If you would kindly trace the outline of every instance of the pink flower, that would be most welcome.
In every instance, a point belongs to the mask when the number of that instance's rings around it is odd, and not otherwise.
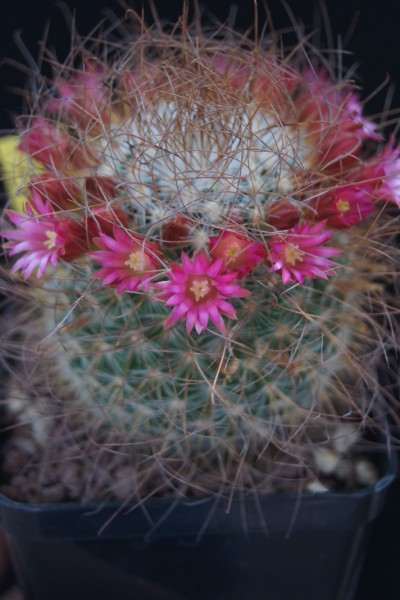
[[[188,244],[193,227],[191,221],[185,216],[181,214],[177,214],[163,224],[162,229],[161,238],[163,246],[170,248],[178,248]]]
[[[47,171],[39,176],[32,179],[29,184],[30,188],[36,192],[40,196],[43,201],[49,201],[55,210],[62,210],[75,209],[81,205],[83,201],[83,192],[79,185],[71,177],[60,177],[49,171]]]
[[[362,180],[362,185],[368,184],[372,191],[373,197],[377,200],[393,202],[400,208],[400,147],[395,147],[391,142],[380,155],[369,160],[364,163],[362,168],[356,172],[356,176],[357,180]]]
[[[62,78],[57,81],[57,89],[59,97],[46,103],[45,109],[52,112],[62,111],[73,121],[80,126],[100,126],[109,124],[110,117],[109,94],[106,87],[103,82],[104,73],[100,69],[98,70],[89,63],[87,63],[84,70],[76,74],[68,81]]]
[[[222,259],[226,271],[236,271],[242,274],[249,274],[266,255],[266,250],[263,244],[253,242],[248,238],[234,233],[230,231],[223,231],[220,235],[210,238],[210,254],[215,259]]]
[[[49,168],[59,171],[69,164],[82,169],[91,166],[95,163],[95,155],[88,145],[81,140],[79,141],[75,140],[61,129],[54,126],[48,121],[42,118],[36,118],[29,129],[23,133],[19,146],[19,150],[26,153]]]
[[[376,132],[376,124],[362,115],[362,107],[357,95],[345,85],[340,87],[331,80],[327,72],[308,69],[304,74],[304,80],[303,87],[295,101],[298,111],[298,119],[304,122],[311,138],[310,142],[314,147],[314,160],[318,166],[327,169],[336,169],[340,167],[348,167],[356,164],[357,156],[362,146],[363,141],[367,139],[380,140],[381,138]]]
[[[377,125],[375,122],[366,117],[362,113],[362,106],[358,95],[353,92],[346,96],[346,102],[345,106],[348,114],[348,123],[351,124],[354,129],[359,131],[362,139],[371,139],[379,142],[382,138],[380,134],[376,133]]]
[[[282,199],[273,203],[268,209],[265,219],[268,225],[272,226],[277,230],[286,230],[295,226],[299,221],[301,217],[300,210],[294,204],[287,200]]]
[[[371,192],[371,187],[367,184],[362,185],[360,184],[334,189],[320,196],[312,201],[309,205],[315,211],[312,216],[313,221],[316,218],[324,220],[327,226],[339,229],[350,227],[355,225],[363,220],[369,214],[374,211],[374,198]]]
[[[313,226],[307,222],[297,225],[285,235],[274,236],[269,242],[269,261],[273,264],[269,271],[281,271],[283,284],[293,281],[303,282],[306,277],[327,279],[328,275],[336,274],[332,268],[334,263],[327,259],[341,253],[339,249],[328,247],[324,245],[330,239],[331,231],[323,231],[327,222],[323,221]]]
[[[78,184],[81,178],[74,178],[70,176],[65,176],[50,171],[46,171],[39,176],[33,178],[29,185],[33,189],[37,191],[44,200],[49,200],[54,208],[58,210],[65,210],[76,209],[85,204],[91,205],[101,203],[116,196],[116,183],[112,178],[105,176],[88,176],[84,178],[82,182],[84,187]]]
[[[123,227],[128,227],[129,221],[127,214],[119,207],[111,205],[102,205],[91,207],[89,214],[86,216],[85,223],[86,235],[89,240],[93,240],[101,234],[112,237],[114,233],[114,228],[117,224]]]
[[[383,184],[380,191],[379,198],[381,200],[386,200],[394,202],[400,209],[400,147],[395,148],[393,145],[389,145],[382,154],[382,159],[381,166],[383,170]]]
[[[60,169],[68,158],[70,146],[70,139],[68,135],[57,129],[44,119],[40,118],[36,118],[33,122],[31,127],[23,135],[19,147],[20,150],[27,153],[36,160],[48,166]]]
[[[236,272],[221,274],[225,264],[221,259],[213,260],[208,258],[204,250],[199,254],[195,254],[193,259],[189,259],[186,254],[182,252],[182,264],[172,264],[168,275],[170,280],[157,283],[155,287],[163,291],[159,298],[166,301],[166,305],[174,308],[167,321],[167,327],[172,325],[181,318],[186,319],[186,329],[189,334],[194,326],[198,334],[208,327],[209,318],[221,332],[225,333],[225,327],[221,314],[225,315],[232,319],[236,319],[236,309],[225,299],[230,298],[238,298],[247,296],[251,292],[243,289],[238,285],[232,283],[237,276]]]
[[[59,258],[65,255],[69,244],[74,245],[74,241],[71,237],[71,226],[76,223],[70,218],[59,218],[48,201],[43,200],[34,190],[32,198],[26,205],[26,215],[10,210],[5,211],[10,219],[17,227],[16,229],[2,231],[1,235],[11,240],[4,245],[5,248],[11,248],[10,256],[23,253],[13,266],[12,271],[20,269],[24,272],[24,276],[26,280],[37,267],[37,278],[42,276],[48,264],[56,267]],[[68,251],[73,251],[70,247]]]
[[[100,237],[95,239],[95,243],[104,250],[91,253],[91,256],[101,264],[102,268],[96,273],[95,277],[103,280],[103,285],[116,285],[117,292],[121,294],[124,290],[135,291],[140,285],[145,291],[149,289],[151,277],[158,271],[159,259],[161,253],[157,245],[136,234],[126,232],[118,226],[113,227],[113,238],[100,232]]]
[[[99,202],[97,201],[103,202],[106,200],[114,198],[117,194],[117,182],[112,177],[106,176],[96,175],[94,176],[89,176],[85,178],[85,188],[87,196],[87,200],[91,203],[94,201]]]

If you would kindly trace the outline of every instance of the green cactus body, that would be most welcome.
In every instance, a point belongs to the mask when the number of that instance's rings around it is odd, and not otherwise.
[[[49,376],[52,392],[60,399],[59,414],[71,413],[88,426],[93,443],[123,453],[127,464],[134,464],[145,483],[147,473],[157,467],[178,478],[190,476],[190,485],[198,486],[204,491],[229,490],[239,466],[245,474],[244,479],[262,487],[264,479],[274,468],[274,458],[292,449],[303,438],[303,456],[298,452],[297,460],[307,460],[307,442],[302,428],[307,420],[315,421],[329,435],[330,420],[334,425],[341,411],[356,410],[357,403],[352,404],[341,387],[354,376],[357,347],[367,350],[358,316],[360,311],[354,290],[338,287],[338,281],[311,281],[286,293],[281,285],[266,280],[260,295],[258,283],[253,284],[258,291],[257,296],[238,301],[238,310],[243,310],[247,316],[232,324],[225,336],[209,331],[200,336],[187,334],[181,326],[164,329],[169,310],[162,303],[134,294],[116,294],[114,290],[96,287],[86,292],[87,276],[84,271],[80,282],[76,272],[70,269],[60,279],[60,289],[56,292],[57,306],[44,311],[45,330],[53,333],[44,344],[43,351],[49,358]],[[205,487],[203,470],[205,461],[211,464],[210,489]],[[217,475],[219,461],[226,480]],[[196,483],[196,474],[201,475],[201,484]]]

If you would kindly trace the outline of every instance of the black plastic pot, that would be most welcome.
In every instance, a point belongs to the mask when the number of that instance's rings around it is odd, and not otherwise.
[[[382,510],[387,491],[395,476],[393,469],[373,487],[350,493],[334,493],[266,496],[258,499],[250,496],[234,500],[227,511],[226,499],[191,501],[150,500],[142,506],[120,509],[116,505],[82,506],[77,504],[27,505],[0,496],[1,523],[9,536],[17,574],[28,600],[109,600],[114,597],[120,600],[269,600],[349,600],[353,597],[362,565],[370,526]]]

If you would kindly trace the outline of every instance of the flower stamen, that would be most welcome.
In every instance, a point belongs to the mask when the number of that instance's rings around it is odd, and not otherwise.
[[[210,292],[210,288],[209,281],[206,279],[195,279],[192,284],[193,285],[189,288],[189,292],[190,291],[194,294],[196,302],[198,302],[206,296]]]
[[[143,269],[143,253],[139,251],[138,251],[130,253],[128,258],[124,263],[124,265],[128,266],[128,267],[137,272]]]
[[[294,266],[297,262],[302,262],[305,252],[299,248],[298,244],[290,243],[284,250],[285,260],[288,265]]]
[[[348,201],[344,200],[339,200],[336,204],[337,209],[342,213],[348,212],[350,209],[350,204]]]
[[[133,292],[140,288],[145,291],[149,290],[151,279],[157,269],[158,260],[161,255],[158,245],[146,240],[141,236],[132,232],[128,233],[114,224],[112,237],[101,233],[99,238],[96,238],[96,244],[102,249],[91,254],[103,267],[96,273],[95,277],[103,280],[103,285],[115,285],[118,294],[126,290]]]
[[[207,328],[210,319],[223,334],[226,330],[222,315],[236,320],[236,310],[229,300],[248,296],[251,292],[240,287],[236,282],[237,272],[226,273],[220,274],[224,266],[222,259],[212,259],[204,250],[194,255],[192,259],[188,258],[186,254],[182,252],[182,263],[172,263],[170,271],[167,273],[168,279],[154,284],[154,288],[163,291],[158,297],[173,309],[166,323],[167,328],[182,318],[186,321],[186,328],[188,335],[195,328],[198,335]]]
[[[51,230],[46,230],[45,233],[47,240],[43,242],[43,245],[49,250],[55,249],[56,245],[57,234],[55,231]]]
[[[227,261],[226,259],[227,264],[237,257],[240,251],[238,244],[232,244],[227,250],[225,254]]]

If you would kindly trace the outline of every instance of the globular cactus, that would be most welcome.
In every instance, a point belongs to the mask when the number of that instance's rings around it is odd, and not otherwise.
[[[399,221],[400,191],[400,150],[382,137],[383,127],[365,116],[354,82],[303,48],[287,56],[271,38],[253,43],[222,29],[212,35],[184,23],[180,30],[147,29],[136,35],[128,22],[123,43],[103,40],[101,47],[83,49],[81,64],[54,65],[54,81],[42,85],[29,118],[21,120],[19,149],[26,154],[27,172],[20,191],[28,197],[23,212],[6,209],[5,246],[12,265],[14,295],[25,298],[9,323],[4,352],[17,360],[9,390],[10,405],[20,422],[33,430],[32,469],[40,454],[44,463],[33,498],[40,498],[50,465],[61,464],[61,479],[73,470],[88,469],[70,497],[144,497],[151,494],[188,495],[288,489],[316,478],[315,448],[354,434],[356,428],[367,427],[391,406],[390,393],[382,388],[376,374],[383,356],[396,346],[394,299],[390,297],[396,259],[393,241]]]

